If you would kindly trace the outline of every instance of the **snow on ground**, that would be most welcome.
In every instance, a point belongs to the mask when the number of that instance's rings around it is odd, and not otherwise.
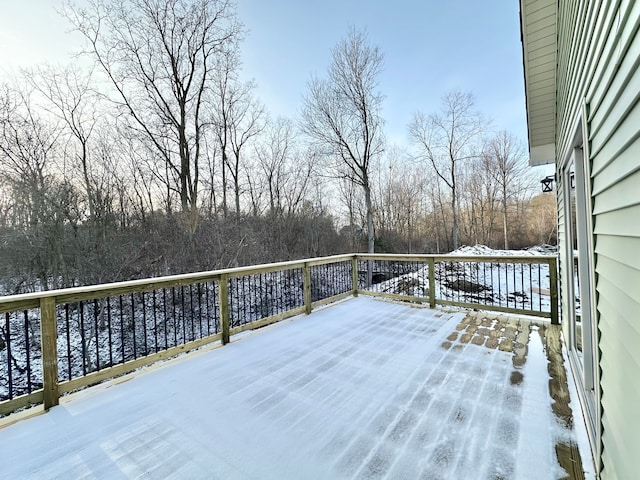
[[[509,250],[493,249],[483,245],[467,246],[463,246],[450,253],[450,255],[456,255],[460,256],[475,255],[498,256],[521,256],[544,255],[555,255],[557,252],[557,247],[543,244],[535,246],[522,250]]]
[[[519,439],[518,450],[528,453],[517,457],[517,470],[521,472],[535,471],[540,463],[544,463],[548,457],[550,449],[554,449],[556,440],[564,433],[547,404],[550,398],[549,389],[549,377],[547,371],[547,360],[542,342],[537,327],[533,327],[530,337],[528,356],[522,372],[527,381],[531,391],[523,401],[521,416],[521,435]],[[563,470],[558,466],[553,473],[555,478],[562,478]],[[536,438],[537,442],[530,442],[530,438]],[[548,428],[557,424],[557,429]],[[535,417],[536,421],[530,421]]]
[[[491,306],[514,308],[536,312],[551,312],[549,265],[545,263],[531,263],[509,262],[508,258],[501,261],[484,261],[480,258],[476,260],[465,259],[458,262],[437,261],[435,265],[435,294],[437,299]],[[426,266],[418,270],[386,281],[375,287],[379,291],[427,298],[429,290],[428,267]],[[482,245],[461,247],[450,254],[454,257],[467,256],[489,256],[493,257],[536,256],[554,254],[556,247],[541,245],[525,250],[495,250]]]
[[[125,381],[121,379],[74,394],[48,413],[0,430],[0,478],[160,478],[247,479],[436,478],[481,479],[487,478],[547,479],[563,477],[553,449],[556,437],[576,434],[562,430],[551,414],[551,399],[543,390],[549,379],[541,343],[534,341],[529,344],[530,364],[525,365],[523,382],[512,384],[512,353],[470,343],[444,347],[444,341],[456,328],[465,314],[443,312],[360,297],[246,335],[221,349],[199,352]]]

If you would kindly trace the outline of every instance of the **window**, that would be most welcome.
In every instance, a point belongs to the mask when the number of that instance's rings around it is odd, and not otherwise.
[[[565,278],[563,295],[565,304],[563,310],[567,316],[563,320],[568,335],[567,344],[571,366],[578,384],[578,388],[586,419],[592,446],[595,455],[599,439],[599,380],[596,313],[595,302],[595,280],[591,194],[590,160],[588,154],[588,143],[582,140],[588,136],[583,131],[586,108],[579,120],[571,150],[566,156],[561,170],[563,189],[565,236],[563,248],[564,266],[561,273]]]

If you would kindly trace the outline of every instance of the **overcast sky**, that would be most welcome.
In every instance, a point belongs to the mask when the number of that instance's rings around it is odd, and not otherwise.
[[[492,128],[509,130],[526,143],[526,122],[518,7],[517,0],[318,0],[237,0],[239,15],[249,32],[243,46],[243,76],[256,79],[259,97],[273,115],[296,116],[301,104],[301,97],[312,74],[323,76],[329,63],[331,48],[347,33],[349,26],[367,30],[371,43],[378,46],[384,54],[385,62],[380,88],[385,97],[383,114],[388,139],[399,144],[406,143],[406,127],[415,111],[434,112],[440,108],[440,98],[451,89],[474,92],[478,109],[493,120]],[[62,0],[0,0],[0,70],[7,72],[38,62],[64,63],[79,46],[79,37],[69,34],[66,22],[56,14],[54,6],[62,4]]]

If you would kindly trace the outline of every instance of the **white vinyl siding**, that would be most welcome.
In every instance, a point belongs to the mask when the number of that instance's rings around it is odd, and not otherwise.
[[[629,1],[585,2],[575,0],[558,2],[558,43],[557,154],[559,179],[562,161],[573,146],[575,125],[583,103],[587,104],[588,155],[590,165],[595,254],[595,281],[601,369],[602,479],[637,478],[640,467],[640,342],[640,32],[640,2]],[[566,280],[571,279],[570,262],[564,257],[561,262],[561,288],[566,291]],[[559,242],[566,242],[564,210],[559,210]],[[558,185],[558,196],[562,199],[564,185]]]

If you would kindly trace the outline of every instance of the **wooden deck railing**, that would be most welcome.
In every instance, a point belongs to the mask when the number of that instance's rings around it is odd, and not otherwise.
[[[505,257],[349,254],[327,257],[51,291],[0,297],[0,416],[32,404],[43,404],[45,409],[58,404],[61,395],[207,344],[225,345],[234,334],[261,327],[291,316],[311,312],[313,307],[353,295],[363,294],[438,305],[448,305],[542,316],[558,322],[556,258],[551,256]]]

